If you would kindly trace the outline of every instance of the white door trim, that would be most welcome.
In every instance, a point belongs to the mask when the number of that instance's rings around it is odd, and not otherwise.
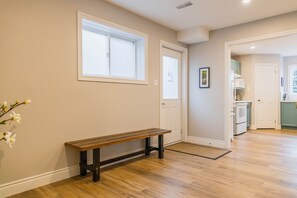
[[[162,59],[162,47],[163,47],[177,51],[181,53],[182,61],[181,59],[182,72],[181,77],[182,75],[181,90],[181,116],[182,140],[182,141],[187,142],[188,130],[188,49],[178,45],[165,41],[161,40],[160,43],[160,74],[162,73],[161,69]],[[161,87],[160,90],[160,94],[158,108],[159,106],[159,115],[160,113],[160,103],[162,99],[161,96],[162,98]]]
[[[269,34],[267,34],[251,37],[238,40],[229,41],[225,42],[225,68],[224,81],[225,93],[224,97],[225,101],[224,116],[225,123],[223,124],[225,125],[224,130],[224,135],[225,147],[230,149],[231,145],[231,138],[233,134],[230,132],[232,132],[229,125],[231,117],[230,114],[231,106],[230,101],[232,96],[229,92],[229,88],[231,85],[231,83],[229,79],[229,74],[231,71],[231,66],[230,68],[231,62],[231,51],[230,47],[234,45],[242,44],[261,40],[273,38],[295,34],[297,33],[297,29],[294,29],[286,31]]]

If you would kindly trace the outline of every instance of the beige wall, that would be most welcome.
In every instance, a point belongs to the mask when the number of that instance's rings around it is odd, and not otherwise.
[[[0,184],[78,164],[78,153],[70,149],[65,150],[64,142],[78,139],[105,135],[113,133],[159,126],[159,86],[153,86],[153,79],[159,79],[159,56],[160,40],[164,40],[178,44],[176,40],[176,32],[101,0],[1,0],[0,13],[0,69],[0,84],[1,96],[0,100],[31,99],[33,103],[16,111],[23,115],[22,124],[13,130],[17,133],[17,141],[12,150],[1,141],[0,148]],[[121,84],[77,81],[77,10],[99,17],[104,19],[145,33],[149,35],[149,85],[143,85]],[[138,149],[141,144],[140,142],[132,143],[114,146],[103,150],[103,158],[123,152]]]
[[[189,106],[189,135],[193,136],[218,140],[224,140],[224,95],[226,92],[224,85],[225,75],[225,42],[235,40],[257,36],[272,33],[286,31],[292,29],[297,29],[297,12],[287,14],[254,22],[210,32],[210,41],[190,46],[189,59]],[[211,69],[211,74],[210,89],[199,89],[198,76],[198,69],[202,66],[209,66]]]
[[[255,130],[256,124],[256,119],[255,121],[256,115],[255,116],[256,111],[255,106],[256,101],[255,94],[255,89],[257,85],[255,83],[255,68],[256,64],[262,63],[265,64],[269,63],[276,64],[277,66],[276,70],[280,72],[282,65],[282,58],[280,55],[268,54],[263,54],[259,55],[247,55],[232,57],[240,62],[241,62],[241,75],[244,80],[245,78],[246,85],[246,89],[239,92],[242,99],[243,100],[250,101],[252,102],[251,123],[251,128]],[[278,90],[277,97],[278,100],[280,100],[281,93],[280,88],[280,76],[281,75],[277,74],[278,78],[277,79],[277,85],[276,90]],[[277,125],[280,125],[280,103],[278,102],[276,107],[277,109],[277,118],[276,116],[277,121]]]

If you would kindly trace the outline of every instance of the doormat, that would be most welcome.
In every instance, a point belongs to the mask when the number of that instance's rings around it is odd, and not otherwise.
[[[167,150],[178,152],[191,155],[197,156],[209,159],[216,160],[225,155],[231,152],[232,151],[227,150],[214,148],[212,147],[202,146],[194,144],[186,143],[182,142],[180,143],[179,143],[167,146],[164,148]]]

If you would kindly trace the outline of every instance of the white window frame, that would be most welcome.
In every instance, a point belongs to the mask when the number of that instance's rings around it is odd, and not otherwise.
[[[90,81],[118,83],[139,84],[144,84],[144,85],[148,84],[148,35],[144,33],[134,30],[131,29],[124,26],[113,23],[100,18],[89,15],[79,11],[77,13],[77,17],[78,45],[78,80],[81,81]],[[144,53],[143,53],[145,57],[143,57],[144,61],[144,80],[130,79],[118,77],[110,77],[84,76],[82,72],[83,67],[82,60],[82,19],[90,20],[103,25],[106,26],[116,29],[123,32],[128,32],[126,33],[136,35],[143,38],[144,38]],[[136,70],[135,72],[140,72]]]
[[[293,65],[289,65],[288,68],[288,89],[289,95],[296,97],[297,97],[297,93],[293,93],[292,88],[293,88],[292,85],[292,77],[291,73],[294,68],[296,68],[297,70],[297,64],[291,64]]]

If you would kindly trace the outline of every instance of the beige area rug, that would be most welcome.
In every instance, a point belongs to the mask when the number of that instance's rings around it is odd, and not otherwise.
[[[172,151],[188,154],[205,158],[209,159],[216,160],[225,155],[231,152],[232,151],[220,149],[210,147],[187,143],[181,142],[182,143],[178,143],[168,146],[166,146],[165,149]]]

